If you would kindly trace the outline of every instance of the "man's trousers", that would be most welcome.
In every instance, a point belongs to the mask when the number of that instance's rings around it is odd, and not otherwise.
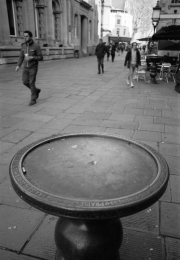
[[[38,67],[36,66],[37,67],[28,68],[24,67],[22,77],[23,84],[29,88],[31,92],[31,100],[33,101],[37,99],[37,90],[38,90],[35,85],[37,72],[38,71]]]

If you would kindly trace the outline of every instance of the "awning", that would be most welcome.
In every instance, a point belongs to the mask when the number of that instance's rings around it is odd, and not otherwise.
[[[152,39],[152,36],[148,36],[150,37],[140,38],[142,39],[136,39],[139,41],[148,41]]]
[[[180,40],[180,26],[178,25],[170,25],[172,26],[163,27],[157,32],[152,36],[152,40],[154,41],[163,40]]]

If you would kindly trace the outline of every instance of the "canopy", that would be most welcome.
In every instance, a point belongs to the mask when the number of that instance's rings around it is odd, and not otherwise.
[[[139,39],[136,40],[140,41],[147,41],[151,40],[152,37],[150,36],[148,37],[143,38]]]
[[[170,25],[172,26],[163,27],[157,32],[152,36],[152,40],[154,41],[161,40],[180,40],[180,25]]]

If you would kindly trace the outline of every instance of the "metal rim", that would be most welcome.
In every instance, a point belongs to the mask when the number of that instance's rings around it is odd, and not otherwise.
[[[31,205],[41,210],[54,215],[61,216],[66,216],[76,218],[87,218],[98,219],[124,216],[132,214],[149,206],[159,199],[165,191],[169,177],[169,168],[164,158],[155,150],[149,146],[140,142],[138,142],[132,139],[113,134],[101,133],[81,132],[83,133],[62,134],[56,135],[42,139],[24,147],[14,156],[10,164],[10,176],[12,185],[17,194],[24,200]],[[75,137],[77,136],[89,136],[114,138],[129,142],[142,148],[154,159],[157,165],[158,171],[157,175],[151,184],[138,192],[131,195],[119,198],[107,200],[76,200],[63,198],[46,192],[36,187],[26,179],[22,169],[23,160],[30,152],[43,144],[60,139],[65,138]]]

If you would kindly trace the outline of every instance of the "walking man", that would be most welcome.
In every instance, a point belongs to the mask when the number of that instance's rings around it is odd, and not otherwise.
[[[96,47],[95,54],[97,56],[98,66],[98,74],[101,74],[101,67],[102,69],[102,73],[104,73],[104,56],[106,53],[106,48],[104,44],[103,43],[102,38],[101,40],[100,38],[99,43]]]
[[[19,56],[19,60],[15,70],[18,71],[23,62],[24,66],[22,76],[22,80],[24,85],[30,89],[31,93],[31,99],[29,103],[29,106],[36,104],[36,101],[39,96],[41,89],[36,88],[35,84],[36,80],[36,77],[38,69],[38,61],[42,61],[44,59],[43,58],[40,47],[35,42],[34,44],[33,38],[32,40],[33,35],[31,31],[26,30],[25,32],[24,30],[24,37],[25,41],[21,46],[21,51]]]
[[[111,48],[111,52],[112,62],[114,62],[115,55],[116,49],[115,43],[113,41]]]
[[[134,42],[132,44],[132,49],[129,50],[126,55],[124,65],[125,67],[126,65],[129,70],[129,74],[128,76],[127,83],[129,86],[129,83],[132,89],[134,87],[133,80],[133,75],[136,68],[141,65],[141,59],[139,50],[137,48],[137,44],[138,43]]]

